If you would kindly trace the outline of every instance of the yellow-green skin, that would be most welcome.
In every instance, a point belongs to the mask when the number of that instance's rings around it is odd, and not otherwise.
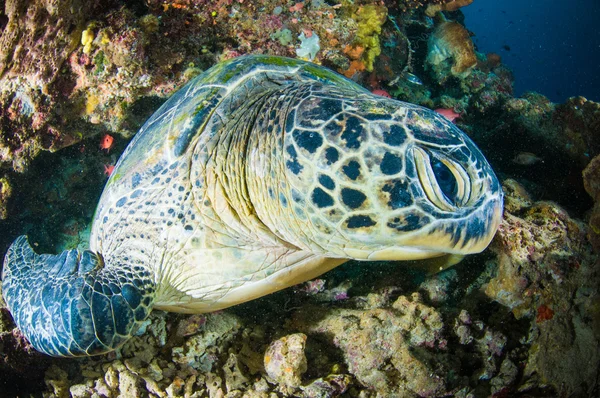
[[[166,102],[141,129],[118,162],[99,203],[91,235],[89,253],[80,258],[71,252],[58,256],[35,255],[22,236],[11,247],[5,261],[5,296],[18,324],[38,349],[51,355],[91,355],[117,348],[136,330],[152,308],[191,313],[212,311],[247,301],[314,277],[348,260],[398,260],[428,258],[448,254],[467,254],[481,251],[488,245],[501,219],[502,191],[492,169],[469,138],[451,123],[428,109],[373,95],[356,84],[324,68],[298,60],[265,56],[246,56],[219,64],[194,79]],[[36,268],[57,275],[44,285],[36,279]],[[41,313],[64,317],[58,324],[45,320]],[[24,292],[35,296],[27,303],[15,296]],[[78,266],[76,273],[64,271]]]

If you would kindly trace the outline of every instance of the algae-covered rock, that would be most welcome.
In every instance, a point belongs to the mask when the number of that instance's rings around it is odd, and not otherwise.
[[[307,335],[300,333],[290,335],[285,336],[271,343],[267,349],[264,356],[264,363],[265,369],[268,375],[279,383],[292,387],[300,386],[302,374],[307,371],[307,361],[304,352]]]
[[[413,294],[412,298],[401,296],[390,307],[365,310],[312,308],[297,313],[293,321],[294,327],[308,334],[309,338],[313,335],[327,336],[341,352],[349,372],[355,376],[360,383],[385,396],[403,394],[408,396],[415,395],[430,395],[442,394],[447,390],[442,376],[444,365],[433,361],[433,352],[446,344],[442,335],[443,323],[441,315],[433,308],[422,303],[418,294]]]

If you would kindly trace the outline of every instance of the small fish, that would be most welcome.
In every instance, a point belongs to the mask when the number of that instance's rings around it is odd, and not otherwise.
[[[112,147],[114,143],[114,139],[111,135],[107,134],[106,134],[101,138],[99,146],[101,150],[105,150],[107,154]]]
[[[109,164],[105,164],[104,167],[104,174],[108,177],[110,177],[115,167],[114,165]]]
[[[458,118],[461,116],[460,113],[455,112],[453,109],[449,108],[438,108],[434,110],[434,111],[443,116],[450,121],[453,122]]]
[[[412,73],[408,72],[405,72],[404,74],[404,78],[409,82],[418,85],[423,85],[423,83],[419,77],[418,77]]]
[[[516,164],[524,166],[528,166],[533,165],[539,162],[543,162],[543,159],[532,153],[528,152],[519,152],[512,160],[512,162]]]
[[[506,51],[511,51],[511,50],[510,46],[509,46],[505,44],[505,46],[504,44],[501,48],[505,50]]]
[[[392,98],[390,94],[385,90],[381,89],[376,89],[371,91],[373,94],[381,96],[388,98]]]

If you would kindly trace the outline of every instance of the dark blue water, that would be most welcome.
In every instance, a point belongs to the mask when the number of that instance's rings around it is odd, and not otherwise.
[[[465,23],[468,29],[476,34],[474,41],[481,53],[494,52],[501,55],[504,63],[515,72],[515,94],[519,96],[525,91],[536,91],[548,97],[555,102],[563,102],[568,97],[580,95],[592,100],[600,102],[600,0],[475,0],[471,5],[461,9],[466,17]]]

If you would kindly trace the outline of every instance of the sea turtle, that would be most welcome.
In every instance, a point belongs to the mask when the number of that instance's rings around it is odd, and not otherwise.
[[[135,333],[153,308],[186,313],[208,312],[239,304],[315,277],[348,260],[400,260],[429,258],[448,253],[465,254],[480,252],[488,245],[501,219],[503,196],[500,185],[491,168],[473,142],[450,121],[425,108],[372,94],[357,84],[325,68],[302,60],[258,55],[240,57],[211,67],[174,94],[143,126],[122,155],[103,191],[94,219],[88,251],[69,250],[57,255],[36,255],[25,236],[18,237],[7,252],[3,272],[3,295],[18,327],[37,350],[53,356],[78,356],[100,354],[116,349]]]

